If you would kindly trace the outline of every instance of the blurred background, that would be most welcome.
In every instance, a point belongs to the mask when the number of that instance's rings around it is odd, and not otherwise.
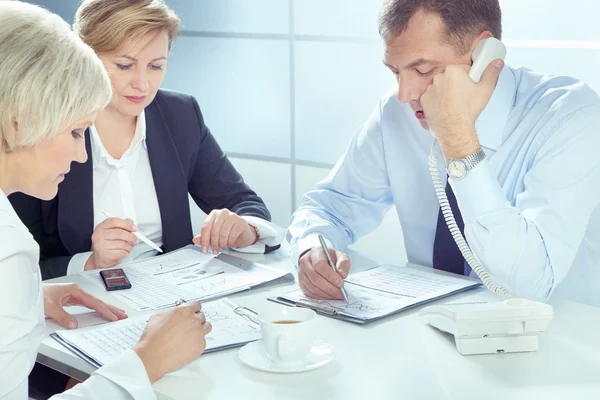
[[[190,93],[197,98],[209,128],[247,182],[266,202],[276,223],[285,227],[304,194],[326,175],[331,167],[342,154],[349,139],[367,118],[383,94],[395,85],[393,76],[381,63],[383,46],[377,31],[378,0],[165,0],[183,19],[180,34],[172,50],[163,87]],[[523,65],[535,70],[577,77],[600,92],[600,25],[597,21],[600,5],[597,0],[503,0],[503,41],[508,47],[507,63],[513,66]],[[357,243],[356,248],[400,259],[405,258],[402,233],[393,209],[386,217],[381,227]],[[44,6],[71,23],[80,0],[32,0],[28,2]],[[197,232],[203,220],[203,215],[191,201],[193,223]]]

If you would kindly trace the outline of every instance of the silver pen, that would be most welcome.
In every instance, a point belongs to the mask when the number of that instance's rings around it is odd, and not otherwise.
[[[145,243],[152,248],[160,253],[163,253],[163,250],[160,248],[154,243],[149,239],[140,233],[136,231],[137,232],[132,232],[138,239]],[[114,218],[116,217],[103,210],[102,211],[102,212],[106,217],[110,218]]]
[[[324,250],[327,259],[329,264],[336,273],[338,272],[336,267],[332,260],[330,255],[329,250],[324,239],[322,235],[319,234],[318,237],[323,250]],[[347,293],[344,287],[342,285],[341,291],[345,301],[347,303],[349,302]]]

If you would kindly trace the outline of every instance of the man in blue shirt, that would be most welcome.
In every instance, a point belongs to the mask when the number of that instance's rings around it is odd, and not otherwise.
[[[491,37],[501,39],[501,14],[498,0],[388,0],[383,6],[380,18],[380,33],[385,43],[384,64],[397,76],[398,88],[383,97],[367,121],[352,138],[346,152],[325,180],[307,194],[292,219],[288,234],[294,260],[299,263],[299,284],[306,295],[321,299],[341,299],[340,287],[350,270],[350,260],[343,252],[347,246],[377,227],[390,207],[395,206],[401,223],[408,261],[456,273],[470,273],[444,222],[428,169],[429,154],[435,136],[440,143],[436,150],[440,170],[449,172],[446,191],[458,223],[475,255],[497,281],[519,296],[545,301],[556,291],[564,291],[570,298],[600,305],[600,296],[595,288],[600,280],[600,167],[600,97],[583,83],[571,78],[536,73],[524,68],[510,68],[499,59],[491,63],[477,84],[468,75],[473,51],[480,40]],[[322,234],[329,242],[338,273],[333,271],[319,245],[317,234]],[[465,169],[458,171],[446,168],[452,160],[460,160]]]

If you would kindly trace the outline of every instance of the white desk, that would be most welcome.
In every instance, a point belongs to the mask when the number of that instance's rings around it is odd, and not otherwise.
[[[600,399],[600,309],[574,303],[564,302],[555,306],[555,318],[549,329],[542,337],[539,352],[533,353],[462,357],[456,350],[453,338],[426,325],[417,314],[418,309],[405,312],[365,326],[360,326],[324,317],[317,318],[320,337],[336,346],[337,360],[319,370],[291,375],[265,373],[245,366],[239,360],[235,349],[204,355],[182,370],[164,377],[153,385],[160,399],[299,399],[362,399],[367,400],[412,399]],[[38,360],[73,376],[81,378],[92,372],[94,368],[48,338],[41,346]],[[268,296],[295,288],[296,282],[272,285],[231,296],[238,303],[259,311],[282,306],[266,300]],[[295,269],[281,251],[272,256],[243,256],[285,270]],[[54,281],[75,281],[98,297],[120,306],[108,293],[79,277],[58,279]],[[452,297],[473,300],[495,299],[484,289],[478,289]],[[376,265],[375,261],[350,253],[355,268]]]

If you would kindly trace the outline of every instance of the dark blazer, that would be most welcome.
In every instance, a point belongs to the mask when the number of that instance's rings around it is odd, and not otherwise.
[[[189,206],[188,193],[205,213],[218,209],[226,208],[240,215],[254,216],[270,221],[270,214],[261,198],[249,188],[223,152],[205,124],[197,102],[192,96],[167,90],[159,90],[153,102],[145,109],[146,127],[146,143],[161,216],[163,239],[163,251],[168,252],[192,243],[193,236]],[[43,201],[21,194],[14,194],[9,198],[13,206],[40,246],[40,264],[43,280],[66,275],[68,263],[74,254],[91,250],[91,237],[94,229],[92,156],[89,134],[87,130],[85,136],[88,159],[84,164],[72,163],[70,172],[59,186],[58,194],[53,200]]]

